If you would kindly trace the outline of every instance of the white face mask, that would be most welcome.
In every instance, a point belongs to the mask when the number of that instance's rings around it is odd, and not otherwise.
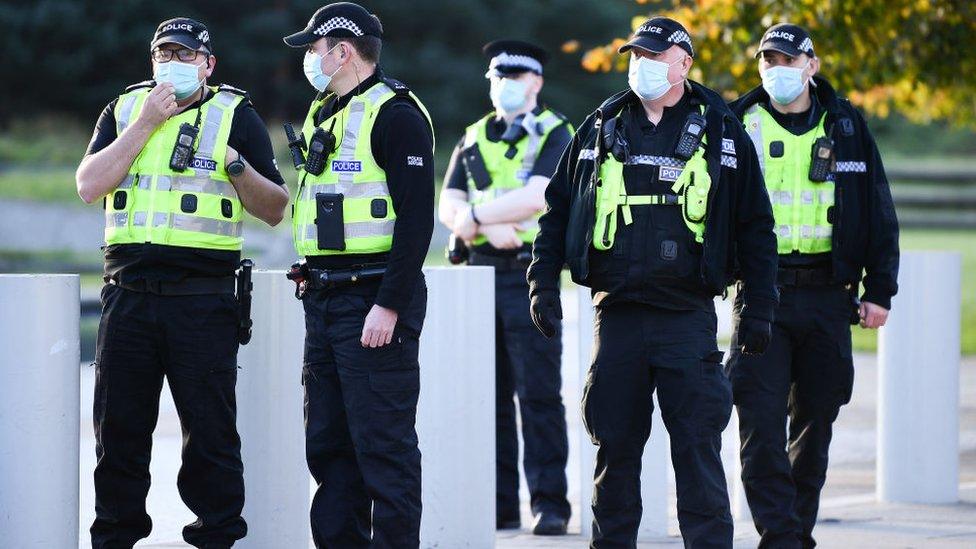
[[[496,82],[492,82],[490,89],[490,97],[493,105],[496,109],[505,113],[509,113],[516,112],[526,104],[528,86],[523,82],[509,78],[503,78]]]
[[[642,100],[652,101],[658,99],[667,93],[670,88],[681,83],[683,80],[672,84],[668,78],[668,72],[672,65],[682,62],[684,58],[678,60],[671,63],[667,63],[637,56],[632,54],[629,66],[628,81],[631,88]]]
[[[807,64],[802,67],[777,66],[768,68],[761,73],[763,86],[773,101],[781,105],[786,105],[793,102],[804,90],[808,80],[804,78],[805,72],[810,63],[809,59]]]
[[[331,75],[323,74],[322,65],[324,56],[321,56],[313,51],[307,51],[304,57],[303,64],[303,70],[306,77],[312,86],[319,92],[324,92],[334,76],[341,68],[341,66],[334,71]],[[325,53],[327,55],[340,45],[338,44]]]
[[[181,62],[174,59],[168,62],[160,63],[154,62],[154,80],[158,83],[163,83],[167,82],[173,84],[174,88],[174,94],[177,100],[181,100],[191,96],[202,86],[203,80],[198,77],[201,65]]]

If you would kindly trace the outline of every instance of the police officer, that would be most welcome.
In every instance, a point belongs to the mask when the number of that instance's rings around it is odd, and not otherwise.
[[[774,282],[776,259],[772,215],[753,146],[719,94],[687,78],[694,54],[690,36],[680,22],[656,16],[642,24],[619,52],[630,54],[629,89],[610,97],[584,122],[563,157],[546,192],[547,212],[542,216],[529,275],[533,319],[541,331],[553,336],[560,311],[557,282],[562,264],[567,263],[574,281],[591,287],[596,310],[594,355],[583,396],[585,426],[598,447],[593,500],[593,547],[635,547],[641,508],[639,484],[642,452],[649,435],[655,389],[670,440],[677,487],[678,519],[686,547],[731,547],[733,530],[720,454],[721,434],[731,415],[731,387],[721,368],[722,354],[717,347],[713,296],[723,293],[733,279],[732,265],[738,265],[744,282],[741,344],[746,352],[762,353],[768,341],[772,312],[776,302]]]
[[[568,450],[564,407],[560,395],[561,338],[545,338],[533,328],[530,315],[526,272],[531,256],[531,243],[538,232],[538,216],[544,206],[544,191],[562,153],[572,138],[572,127],[561,114],[539,103],[538,97],[543,84],[542,69],[548,57],[546,50],[524,41],[499,40],[485,45],[483,50],[489,61],[490,97],[495,110],[467,127],[451,158],[439,204],[439,218],[457,236],[473,245],[468,264],[494,266],[496,311],[496,519],[499,529],[520,528],[518,453],[518,437],[513,396],[517,395],[525,444],[524,465],[534,518],[533,533],[540,535],[564,535],[571,508],[566,498],[567,484],[565,472]]]
[[[421,465],[415,423],[419,386],[418,341],[426,310],[426,287],[421,270],[433,229],[433,131],[427,109],[405,85],[384,75],[379,66],[382,30],[380,20],[357,4],[343,2],[326,5],[314,13],[305,29],[283,39],[288,46],[305,49],[304,74],[319,93],[311,104],[302,132],[308,141],[306,162],[299,172],[299,189],[293,216],[294,241],[298,254],[307,258],[301,275],[307,327],[304,366],[307,462],[318,487],[311,505],[312,532],[316,547],[418,547],[421,510]]]
[[[235,403],[239,313],[234,297],[234,274],[241,258],[243,209],[272,226],[280,221],[289,196],[275,165],[268,132],[245,92],[226,85],[207,86],[217,62],[206,25],[184,17],[161,22],[149,46],[154,79],[131,85],[104,109],[76,176],[78,193],[87,204],[102,198],[105,210],[105,282],[102,296],[103,312],[98,332],[94,410],[97,464],[95,470],[96,518],[91,527],[92,547],[130,547],[152,531],[144,503],[150,486],[149,462],[162,382],[166,376],[181,420],[184,439],[178,486],[183,500],[198,519],[183,529],[184,540],[197,547],[227,548],[247,533],[243,517],[244,489]]]
[[[831,427],[841,406],[849,401],[854,381],[849,320],[871,329],[884,325],[892,296],[897,292],[898,228],[890,191],[878,150],[861,114],[817,74],[821,64],[807,31],[795,25],[781,24],[766,30],[757,53],[762,84],[731,104],[757,149],[773,210],[778,247],[780,301],[768,351],[761,357],[743,355],[734,348],[728,365],[740,421],[742,477],[755,524],[761,536],[760,547],[814,547],[812,535],[826,473]],[[863,280],[864,292],[857,306],[857,287]],[[734,311],[739,314],[743,303],[737,298]]]

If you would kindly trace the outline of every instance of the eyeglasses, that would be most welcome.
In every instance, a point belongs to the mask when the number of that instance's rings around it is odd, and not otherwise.
[[[157,48],[151,51],[151,56],[154,61],[162,63],[171,61],[174,56],[180,61],[185,62],[191,62],[196,60],[199,54],[209,57],[209,53],[202,51],[187,48],[171,49],[167,49]]]

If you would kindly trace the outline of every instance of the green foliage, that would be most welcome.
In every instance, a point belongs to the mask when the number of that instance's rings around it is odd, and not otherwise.
[[[976,30],[976,3],[966,0],[804,0],[785,2],[774,0],[675,0],[655,4],[662,9],[648,10],[631,21],[635,29],[649,13],[667,15],[683,23],[693,36],[697,59],[691,76],[733,96],[760,83],[753,55],[764,30],[775,23],[789,22],[801,25],[810,31],[824,74],[868,112],[883,117],[894,111],[900,112],[915,122],[948,120],[958,125],[976,126],[976,104],[972,99],[976,89],[976,62],[968,45]],[[619,39],[610,44],[587,51],[582,62],[590,71],[625,70],[627,57],[616,55]],[[647,0],[637,0],[637,4],[647,4]]]

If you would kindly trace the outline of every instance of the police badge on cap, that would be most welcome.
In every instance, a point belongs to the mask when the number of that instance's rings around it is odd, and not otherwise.
[[[206,26],[198,21],[184,17],[178,17],[161,22],[154,35],[150,45],[151,51],[160,45],[168,43],[176,43],[194,50],[205,49],[209,52],[213,52],[209,32]]]
[[[628,42],[618,49],[618,53],[624,53],[635,47],[658,53],[662,52],[675,45],[686,51],[689,56],[694,57],[694,53],[691,38],[684,26],[672,19],[660,16],[651,18],[638,27]]]
[[[340,2],[327,5],[317,10],[309,21],[305,29],[283,38],[284,42],[289,46],[299,48],[305,47],[324,37],[351,38],[366,36],[382,38],[382,26],[378,18],[359,5],[351,2]]]
[[[531,72],[541,75],[543,71],[543,66],[548,60],[549,56],[545,49],[525,41],[515,40],[497,40],[484,45],[482,51],[489,59],[489,68],[485,76],[487,78],[517,74],[525,72]]]
[[[797,57],[802,54],[806,54],[811,57],[815,57],[812,40],[807,32],[799,26],[790,24],[778,24],[769,28],[764,34],[755,57],[759,57],[763,51],[776,51],[792,57]]]

